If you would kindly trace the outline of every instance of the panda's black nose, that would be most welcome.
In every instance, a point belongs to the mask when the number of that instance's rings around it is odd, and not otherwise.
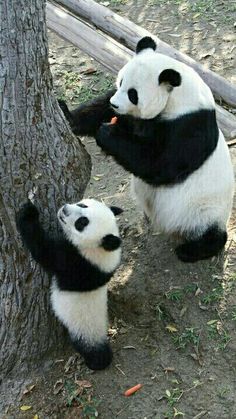
[[[114,104],[111,102],[110,101],[111,106],[115,109],[118,109],[119,107],[119,106]]]
[[[68,206],[69,205],[65,204],[62,209],[63,214],[66,216],[70,215],[69,214],[69,211]]]

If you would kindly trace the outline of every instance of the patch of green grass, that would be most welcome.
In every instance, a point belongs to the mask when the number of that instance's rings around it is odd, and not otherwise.
[[[185,294],[189,294],[194,293],[197,291],[198,287],[199,286],[195,283],[189,283],[191,284],[187,284],[184,288],[184,290]]]
[[[222,322],[218,319],[214,320],[211,320],[207,323],[208,333],[209,338],[216,340],[218,349],[223,350],[224,350],[231,339],[230,335],[226,329],[224,329]]]
[[[118,6],[122,5],[127,4],[128,0],[111,0],[109,2],[111,7],[112,6]]]
[[[163,321],[164,320],[168,320],[169,318],[170,317],[168,312],[163,304],[157,304],[155,307],[155,309],[158,319]]]
[[[154,6],[170,4],[171,5],[176,4],[174,5],[179,5],[184,2],[186,1],[184,0],[150,0],[148,1],[149,5]]]
[[[227,332],[229,331],[223,330],[219,337],[219,340],[218,347],[220,350],[224,350],[228,344],[231,339],[231,337],[229,333]]]
[[[114,84],[114,77],[111,75],[102,73],[98,71],[86,78],[82,74],[73,72],[64,71],[62,74],[60,84],[60,92],[58,92],[59,98],[68,101],[72,102],[76,104],[82,103],[95,97],[111,88]]]
[[[189,6],[189,8],[192,12],[197,13],[204,14],[208,12],[214,12],[215,2],[215,0],[196,0],[193,2],[188,2]]]
[[[66,404],[69,408],[73,405],[77,405],[80,410],[80,416],[78,417],[89,419],[94,419],[98,417],[97,405],[99,404],[99,401],[92,396],[90,392],[85,389],[82,390],[77,387],[72,381],[67,380],[64,385],[65,393]]]
[[[164,396],[167,401],[167,404],[171,407],[175,405],[180,399],[183,394],[183,392],[180,388],[176,387],[176,388],[169,390],[167,389]]]
[[[236,321],[236,305],[231,312],[231,314],[230,317],[231,315],[231,320]]]
[[[184,392],[183,390],[182,390],[178,387],[171,389],[167,389],[165,392],[164,398],[167,400],[167,404],[169,408],[164,414],[164,418],[166,419],[170,419],[178,417],[183,417],[184,415],[184,413],[178,410],[175,406],[178,403]]]
[[[228,387],[221,387],[220,389],[219,387],[218,396],[221,398],[225,398],[231,393],[231,389]]]
[[[201,302],[204,304],[210,304],[221,300],[223,294],[223,290],[222,286],[218,286],[218,287],[212,289],[212,291],[204,296],[203,298],[202,296]]]
[[[196,328],[192,327],[186,327],[183,333],[172,337],[174,342],[177,346],[177,347],[182,349],[186,348],[190,344],[197,347],[199,346],[200,338],[200,334],[198,330]]]
[[[177,417],[180,418],[178,417],[183,417],[186,415],[183,412],[179,411],[178,410],[176,407],[172,407],[174,408],[170,408],[168,411],[164,412],[163,417],[165,419],[172,419]]]
[[[217,319],[213,319],[215,320],[210,320],[207,324],[207,326],[208,336],[213,339],[218,337],[218,324],[219,320]]]
[[[192,293],[195,293],[198,287],[199,286],[195,283],[190,283],[183,287],[184,288],[176,287],[171,289],[165,293],[166,298],[171,301],[178,302],[182,301],[185,295],[188,295]]]
[[[165,294],[165,295],[167,299],[175,302],[180,302],[182,300],[184,296],[183,291],[179,288],[174,288],[170,290]]]

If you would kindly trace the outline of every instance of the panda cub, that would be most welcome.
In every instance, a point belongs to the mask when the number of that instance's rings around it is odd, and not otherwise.
[[[128,171],[133,174],[132,183],[132,190],[139,205],[155,226],[169,234],[177,233],[183,237],[183,243],[176,248],[177,256],[184,262],[193,262],[217,255],[223,248],[227,239],[226,224],[231,212],[234,187],[233,170],[227,145],[223,136],[217,125],[214,99],[210,89],[193,69],[174,59],[156,52],[156,44],[152,38],[144,37],[137,44],[135,56],[120,70],[117,80],[117,90],[110,100],[111,107],[118,116],[118,122],[114,124],[103,123],[95,136],[98,145]],[[104,112],[105,118],[100,122],[106,122],[108,115],[108,97],[101,105],[98,117]],[[75,114],[73,120],[79,133],[80,127],[79,113]],[[91,103],[87,105],[87,116],[90,120],[89,128],[91,133],[92,118],[90,113]],[[99,122],[95,117],[94,130]],[[86,105],[82,110],[86,113]]]
[[[65,204],[58,212],[57,216],[63,232],[51,237],[43,228],[39,219],[39,213],[36,207],[30,202],[24,205],[17,214],[16,223],[24,244],[30,252],[33,258],[49,273],[55,275],[51,287],[51,302],[55,314],[68,330],[71,339],[77,351],[84,357],[86,365],[93,370],[103,369],[109,365],[112,359],[112,351],[107,338],[107,284],[120,262],[121,254],[121,241],[115,217],[123,211],[116,207],[108,207],[104,204],[93,199],[85,199],[75,204]]]

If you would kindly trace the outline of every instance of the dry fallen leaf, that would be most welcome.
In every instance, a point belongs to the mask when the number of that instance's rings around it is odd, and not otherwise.
[[[96,73],[98,71],[94,68],[89,68],[81,72],[84,74],[87,75]]]
[[[91,388],[92,386],[91,382],[90,382],[86,380],[75,380],[75,384],[76,384],[81,388]]]
[[[75,363],[77,357],[76,355],[74,356],[69,357],[69,358],[65,365],[64,370],[66,374]]]
[[[195,293],[195,296],[197,296],[202,293],[202,290],[198,287]]]
[[[31,409],[32,407],[33,406],[26,405],[22,405],[20,408],[21,411],[27,411]]]
[[[214,319],[207,322],[208,325],[216,324],[215,323],[219,321],[216,319]]]
[[[177,332],[179,330],[173,325],[170,324],[166,326],[166,329],[171,333]]]
[[[182,316],[186,313],[187,309],[187,306],[185,306],[181,309],[180,313],[180,317],[184,317]]]
[[[54,388],[53,386],[54,390],[53,391],[54,395],[57,395],[63,388],[63,381],[64,380],[60,379],[54,384]]]
[[[175,370],[175,368],[171,367],[168,367],[164,368],[165,373],[172,372],[176,371]]]
[[[31,385],[25,388],[24,392],[23,390],[23,395],[25,395],[32,391],[35,387],[34,383],[33,385]]]

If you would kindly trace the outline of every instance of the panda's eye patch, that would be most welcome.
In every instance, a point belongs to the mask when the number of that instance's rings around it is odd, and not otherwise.
[[[76,205],[82,208],[88,208],[88,206],[82,203],[80,203],[78,204]]]
[[[83,217],[78,218],[75,223],[75,228],[80,232],[82,232],[84,229],[89,223],[89,222],[88,218],[83,216]]]
[[[131,102],[135,105],[139,104],[138,103],[138,94],[136,89],[132,88],[128,90],[128,95],[130,102]]]
[[[122,86],[123,80],[122,78],[120,81],[120,88]]]

